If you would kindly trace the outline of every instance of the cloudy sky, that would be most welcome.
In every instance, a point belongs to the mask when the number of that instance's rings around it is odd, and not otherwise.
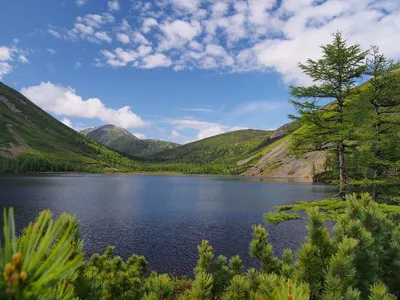
[[[288,103],[288,85],[310,83],[297,67],[297,62],[320,56],[320,45],[331,41],[330,33],[341,30],[350,43],[359,43],[365,48],[376,43],[386,55],[395,59],[400,59],[400,0],[155,0],[151,1],[133,0],[49,0],[31,1],[14,0],[3,1],[0,22],[0,80],[20,91],[41,107],[72,128],[77,129],[111,123],[125,128],[143,138],[156,138],[184,143],[224,132],[245,128],[274,129],[288,121],[287,114],[294,111]]]

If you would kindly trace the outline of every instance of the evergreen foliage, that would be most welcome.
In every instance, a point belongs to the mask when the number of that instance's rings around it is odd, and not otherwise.
[[[30,299],[50,299],[57,295],[56,299],[72,299],[74,292],[72,282],[76,276],[78,268],[82,266],[83,261],[82,242],[79,238],[78,229],[78,224],[75,218],[63,213],[55,222],[50,211],[42,211],[36,221],[28,226],[19,237],[16,236],[13,212],[11,208],[7,214],[4,209],[3,244],[0,250],[0,267],[3,271],[3,275],[0,279],[0,298],[6,299]]]
[[[297,110],[302,120],[312,127],[313,135],[300,135],[297,142],[311,146],[319,148],[334,148],[338,155],[339,163],[340,185],[340,195],[344,198],[345,186],[345,153],[346,143],[351,140],[354,132],[354,122],[349,122],[345,117],[349,100],[353,95],[356,82],[365,72],[366,68],[364,61],[368,52],[362,50],[359,44],[348,46],[339,31],[334,36],[332,44],[322,45],[322,58],[316,61],[309,58],[306,64],[298,64],[302,71],[307,75],[316,83],[308,87],[300,86],[291,86],[291,95],[296,99],[312,99],[303,102],[296,100],[291,101]],[[320,99],[334,100],[333,103],[324,106],[319,103]],[[290,116],[296,120],[300,117]]]
[[[364,134],[362,138],[367,147],[362,147],[362,156],[366,158],[367,174],[366,178],[363,182],[364,186],[369,184],[372,188],[372,193],[374,200],[377,200],[379,195],[391,185],[398,185],[398,172],[391,172],[391,170],[400,167],[397,154],[400,150],[397,141],[400,128],[400,81],[397,72],[397,67],[392,60],[387,59],[384,55],[380,53],[378,46],[371,46],[370,56],[367,60],[367,73],[371,78],[368,83],[367,88],[363,90],[361,95],[368,103],[373,113],[372,121],[370,125],[373,130],[369,133]]]
[[[229,259],[223,256],[215,256],[212,246],[205,240],[198,247],[199,259],[194,272],[194,280],[148,271],[145,257],[134,255],[125,261],[120,257],[114,255],[114,247],[109,246],[103,254],[95,254],[87,261],[83,262],[82,242],[79,238],[78,224],[75,218],[64,214],[54,221],[49,211],[42,212],[36,221],[23,230],[21,236],[16,236],[12,209],[4,213],[3,243],[0,249],[0,268],[4,271],[0,281],[0,299],[7,299],[166,299],[228,299],[280,300],[285,299],[317,299],[328,300],[395,299],[400,296],[400,226],[389,219],[369,194],[348,195],[344,209],[331,236],[324,222],[323,215],[315,205],[308,212],[307,239],[295,255],[289,250],[285,250],[281,258],[276,257],[268,240],[268,232],[260,225],[253,227],[253,236],[250,246],[250,254],[259,261],[259,268],[245,271],[241,260],[237,255]]]

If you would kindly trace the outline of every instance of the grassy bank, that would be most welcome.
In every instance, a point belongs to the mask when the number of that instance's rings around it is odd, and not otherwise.
[[[342,216],[346,213],[347,202],[338,197],[331,197],[333,198],[328,198],[311,202],[303,201],[299,201],[293,204],[280,206],[275,207],[275,212],[272,212],[265,214],[265,218],[268,223],[277,224],[286,221],[300,219],[305,219],[305,213],[313,209],[318,209],[325,220],[337,221]],[[385,213],[392,221],[400,221],[400,206],[395,203],[390,204],[386,203],[377,203],[377,205],[381,211]]]

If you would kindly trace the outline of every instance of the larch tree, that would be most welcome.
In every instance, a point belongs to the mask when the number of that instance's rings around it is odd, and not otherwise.
[[[371,183],[373,200],[377,200],[378,196],[383,185],[387,185],[392,183],[389,177],[388,171],[398,163],[398,154],[400,150],[397,141],[397,135],[400,129],[400,81],[399,66],[379,52],[378,46],[372,46],[370,56],[367,60],[367,75],[371,76],[368,87],[362,95],[364,100],[368,101],[373,111],[373,116],[371,125],[373,129],[372,133],[369,137],[371,144],[369,166],[372,172],[372,179]],[[381,180],[383,175],[386,180]]]
[[[290,88],[292,97],[296,99],[291,101],[300,116],[288,116],[294,119],[300,119],[306,124],[312,126],[312,132],[305,133],[305,131],[300,132],[296,137],[298,140],[307,141],[308,144],[312,144],[314,148],[324,149],[333,148],[336,152],[338,157],[339,173],[339,194],[343,199],[345,196],[345,186],[346,182],[345,171],[345,154],[346,142],[352,139],[354,131],[353,124],[346,119],[345,115],[347,111],[348,101],[353,94],[357,79],[361,78],[365,74],[366,68],[365,61],[368,51],[363,51],[359,44],[347,46],[347,41],[343,38],[341,32],[333,33],[333,43],[321,46],[322,52],[322,56],[319,60],[308,59],[305,64],[299,63],[299,66],[305,74],[309,76],[314,83],[310,86],[291,86]],[[326,103],[319,103],[324,99]]]

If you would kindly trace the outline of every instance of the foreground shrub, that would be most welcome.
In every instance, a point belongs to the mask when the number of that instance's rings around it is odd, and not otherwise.
[[[0,250],[0,267],[3,271],[3,277],[0,277],[0,292],[1,298],[18,299],[70,299],[74,297],[74,289],[71,283],[77,275],[76,271],[83,263],[82,241],[78,237],[78,224],[75,218],[63,213],[55,222],[50,211],[44,211],[40,213],[36,221],[24,229],[20,237],[16,237],[13,210],[11,208],[8,213],[4,212],[3,238],[4,242]]]

